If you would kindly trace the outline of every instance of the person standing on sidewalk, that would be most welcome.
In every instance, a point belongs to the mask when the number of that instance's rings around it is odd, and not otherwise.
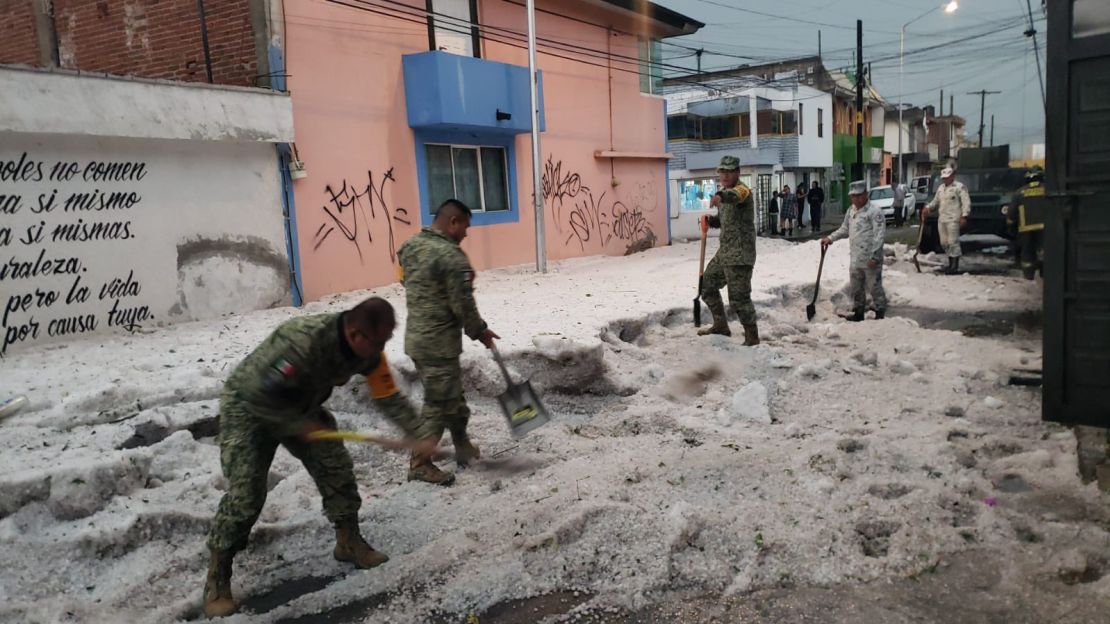
[[[876,313],[875,319],[885,318],[887,299],[882,285],[883,247],[885,236],[885,218],[881,210],[871,204],[868,198],[866,181],[851,182],[849,194],[852,205],[839,228],[828,236],[821,239],[822,248],[826,248],[838,239],[849,238],[850,254],[850,295],[853,301],[853,312],[845,319],[856,322],[864,320],[867,293],[870,293]]]
[[[423,417],[438,439],[446,429],[451,433],[458,467],[465,467],[480,457],[480,450],[468,439],[467,428],[470,412],[463,393],[460,360],[463,334],[491,349],[499,336],[491,330],[479,314],[473,294],[474,271],[459,244],[465,239],[471,220],[471,210],[459,200],[449,199],[438,207],[432,224],[404,243],[397,252],[408,309],[405,336],[405,351],[413,360],[424,389]],[[407,479],[448,486],[455,481],[454,475],[439,469],[427,455],[412,454]]]
[[[818,181],[815,180],[807,194],[807,197],[810,208],[812,230],[815,234],[821,230],[822,210],[825,199],[824,191],[820,186]]]
[[[712,313],[714,323],[708,328],[698,331],[699,335],[731,335],[720,290],[727,285],[729,303],[741,321],[745,335],[744,346],[753,346],[759,344],[756,312],[751,297],[751,283],[756,255],[756,238],[753,194],[747,186],[739,182],[739,160],[733,156],[723,156],[717,169],[721,190],[713,198],[711,204],[718,208],[718,216],[703,215],[701,224],[703,233],[710,227],[721,228],[719,250],[705,268],[703,275],[701,297]]]
[[[938,209],[938,226],[940,241],[948,258],[948,266],[943,272],[950,275],[958,273],[961,250],[959,239],[961,229],[966,227],[971,210],[970,196],[964,184],[955,180],[955,168],[950,165],[941,171],[942,183],[938,188],[934,197],[924,209],[923,216],[927,218],[933,209]]]
[[[894,221],[895,227],[902,227],[905,219],[905,201],[907,193],[906,186],[895,178],[895,183],[893,191],[893,201],[892,206],[894,214]]]
[[[772,196],[770,200],[768,209],[770,226],[771,226],[771,236],[779,236],[779,192],[776,190],[772,192]]]
[[[796,196],[791,190],[789,185],[784,185],[781,196],[780,207],[781,228],[785,237],[792,237],[795,221],[797,218],[798,205]]]
[[[799,230],[804,229],[807,222],[812,224],[811,218],[807,218],[808,214],[806,196],[807,198],[806,190],[803,182],[798,185],[795,196],[798,209],[798,226]]]

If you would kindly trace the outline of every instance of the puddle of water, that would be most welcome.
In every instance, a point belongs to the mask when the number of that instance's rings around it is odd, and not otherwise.
[[[373,611],[395,598],[400,592],[391,591],[378,593],[317,613],[311,613],[298,616],[279,619],[273,624],[356,624],[375,621],[372,616]]]
[[[534,597],[507,601],[494,605],[479,615],[478,620],[483,624],[529,624],[539,621],[548,616],[565,614],[590,599],[590,595],[584,593],[563,591]]]
[[[956,331],[970,337],[1005,336],[1013,335],[1017,331],[1025,333],[1040,333],[1043,329],[1044,323],[1043,312],[1039,310],[1015,310],[981,311],[970,313],[959,313],[928,308],[899,306],[890,308],[888,315],[914,319],[922,328]]]
[[[320,591],[341,577],[337,576],[310,576],[300,578],[290,579],[283,581],[264,593],[249,597],[241,603],[242,610],[257,615],[267,613],[302,596]]]

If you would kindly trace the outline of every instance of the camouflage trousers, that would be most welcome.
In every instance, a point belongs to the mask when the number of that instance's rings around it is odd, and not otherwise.
[[[445,429],[457,436],[465,434],[470,415],[470,411],[463,393],[460,360],[456,357],[447,359],[413,359],[424,390],[424,402],[422,412],[425,427],[432,430],[432,435],[441,436]]]
[[[278,446],[283,446],[304,464],[322,496],[325,515],[332,523],[356,520],[361,503],[353,470],[353,462],[341,441],[303,442],[296,438],[273,436],[270,425],[252,414],[253,406],[225,397],[221,402],[219,440],[222,470],[227,482],[227,489],[221,500],[208,537],[209,550],[236,552],[245,548],[251,529],[261,513],[267,494],[267,484],[269,469]],[[336,428],[335,418],[321,407],[315,417],[325,427]]]
[[[888,302],[882,283],[882,264],[874,269],[850,267],[849,272],[849,294],[853,302],[853,311],[866,311],[867,294],[870,293],[875,311],[886,310]]]
[[[755,325],[757,319],[754,305],[751,299],[751,283],[753,272],[753,266],[735,265],[722,265],[715,256],[708,264],[703,275],[701,297],[710,309],[723,314],[724,310],[720,289],[727,285],[729,303],[739,318],[743,325]]]

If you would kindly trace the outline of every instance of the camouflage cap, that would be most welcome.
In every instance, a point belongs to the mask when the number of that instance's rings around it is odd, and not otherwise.
[[[850,195],[861,194],[867,194],[867,183],[861,180],[850,182],[849,193]]]
[[[726,155],[721,158],[717,171],[735,171],[739,170],[740,166],[738,158],[734,156],[728,156]]]

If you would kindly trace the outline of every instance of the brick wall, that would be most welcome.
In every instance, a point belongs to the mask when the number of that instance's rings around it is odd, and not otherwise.
[[[207,82],[200,23],[196,0],[53,0],[60,66],[64,68],[140,77]],[[259,73],[249,9],[249,0],[207,0],[205,8],[214,83],[253,87]],[[0,47],[0,62],[26,62],[39,60],[33,18],[28,18],[26,27],[20,25],[18,14],[41,0],[7,0],[16,10],[14,15],[0,16],[0,32],[11,23],[12,32],[30,30],[28,41],[11,42],[5,37]]]
[[[40,0],[0,0],[0,63],[13,64],[40,65],[40,57],[35,25],[34,10]]]

